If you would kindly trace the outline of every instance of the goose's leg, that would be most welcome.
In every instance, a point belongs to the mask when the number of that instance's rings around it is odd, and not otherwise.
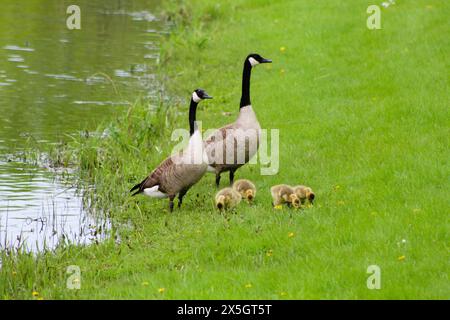
[[[178,208],[180,208],[182,204],[183,198],[187,192],[187,190],[181,190],[178,197],[179,199],[178,204]]]
[[[172,212],[173,212],[174,202],[175,195],[170,195],[169,198],[169,211]]]
[[[234,180],[234,174],[236,170],[231,169],[230,172],[229,176],[230,184],[231,185],[233,184]]]
[[[216,177],[215,181],[217,189],[220,185],[220,181],[221,177],[219,172],[218,174],[216,171]]]

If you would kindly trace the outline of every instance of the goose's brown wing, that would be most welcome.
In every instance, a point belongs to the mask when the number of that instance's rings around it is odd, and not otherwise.
[[[171,168],[174,164],[172,157],[169,157],[162,162],[158,167],[154,169],[150,175],[140,183],[134,186],[130,191],[131,192],[138,189],[133,195],[143,192],[144,189],[153,187],[159,184],[159,191],[166,193],[166,190],[164,190],[164,185],[161,183],[165,174],[171,170]]]
[[[209,145],[216,142],[216,139],[214,138],[218,137],[220,142],[220,140],[225,140],[226,135],[226,131],[233,128],[233,124],[228,124],[230,125],[227,125],[218,129],[207,138],[205,142],[208,146]]]
[[[233,124],[229,124],[225,126],[218,129],[208,137],[207,137],[205,141],[205,145],[206,151],[210,160],[209,165],[217,169],[218,167],[220,171],[229,166],[226,163],[226,151],[227,149],[226,144],[227,134],[227,130],[233,129]],[[222,155],[223,159],[221,161],[222,164],[217,164],[216,161],[215,148],[217,143],[222,143]]]

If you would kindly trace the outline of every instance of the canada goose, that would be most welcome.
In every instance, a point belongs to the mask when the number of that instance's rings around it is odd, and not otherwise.
[[[225,210],[230,209],[236,206],[240,203],[241,199],[241,197],[240,193],[233,189],[229,187],[228,187],[221,190],[216,194],[215,199],[215,203],[216,207],[220,210]]]
[[[312,205],[315,198],[315,194],[310,187],[305,187],[307,186],[299,185],[301,186],[296,186],[293,188],[295,193],[296,193],[300,200],[303,205],[307,199]]]
[[[254,184],[249,180],[245,179],[239,179],[233,183],[233,189],[240,193],[242,198],[244,199],[244,198],[251,202],[253,201],[256,195],[256,188]]]
[[[239,116],[235,122],[225,126],[216,130],[209,136],[205,140],[206,146],[206,150],[209,160],[208,172],[213,172],[216,176],[215,182],[217,187],[220,185],[221,172],[229,171],[230,185],[233,184],[235,171],[250,160],[256,153],[259,147],[259,143],[261,132],[261,128],[255,113],[252,108],[250,98],[250,86],[251,68],[261,63],[271,63],[272,61],[264,58],[257,54],[250,54],[245,59],[243,68],[242,85],[242,95],[241,95]]]
[[[203,89],[196,89],[192,94],[190,102],[189,116],[190,134],[189,143],[185,149],[167,158],[145,179],[140,183],[134,186],[130,191],[138,190],[132,196],[142,193],[148,196],[158,198],[169,198],[169,207],[171,213],[174,205],[173,201],[177,194],[179,199],[178,207],[181,207],[184,196],[191,187],[201,179],[207,169],[207,157],[196,121],[196,112],[198,104],[202,99],[212,99]]]
[[[277,206],[286,203],[288,204],[288,206],[292,205],[296,208],[300,207],[300,200],[294,191],[293,188],[287,185],[283,184],[279,185],[277,185],[270,188],[273,200],[273,206]]]

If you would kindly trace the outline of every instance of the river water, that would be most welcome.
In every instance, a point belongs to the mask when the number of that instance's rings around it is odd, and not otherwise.
[[[22,246],[31,251],[54,248],[61,240],[79,243],[90,243],[104,236],[104,230],[110,227],[109,222],[100,214],[87,210],[82,197],[83,191],[68,183],[72,171],[52,169],[27,161],[22,154],[37,144],[58,142],[63,137],[93,130],[102,122],[113,118],[137,99],[152,99],[159,88],[154,74],[159,57],[159,44],[166,27],[153,13],[158,5],[157,1],[133,0],[56,1],[52,0],[2,0],[0,14],[0,248]],[[67,7],[73,4],[80,6],[81,30],[69,30],[66,25]]]

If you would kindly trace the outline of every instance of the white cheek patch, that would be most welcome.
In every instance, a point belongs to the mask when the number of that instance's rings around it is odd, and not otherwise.
[[[192,97],[193,101],[197,103],[201,100],[195,91],[194,93],[193,91]]]
[[[251,56],[248,60],[250,63],[252,67],[260,63],[255,59],[252,57]]]

